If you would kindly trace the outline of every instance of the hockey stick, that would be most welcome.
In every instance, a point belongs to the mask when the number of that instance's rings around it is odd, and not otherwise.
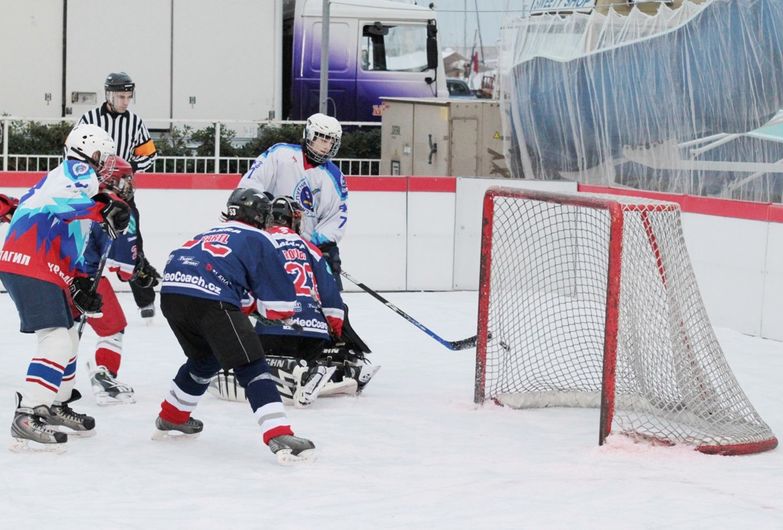
[[[450,350],[461,350],[471,348],[476,346],[477,336],[474,336],[460,340],[454,341],[449,341],[444,339],[383,297],[375,291],[359,281],[343,270],[340,274],[344,277],[369,294],[422,331]]]
[[[95,294],[98,288],[98,284],[102,276],[111,248],[111,242],[106,248],[101,256],[90,291],[90,294]],[[87,315],[84,313],[81,314],[78,330],[78,334],[79,340],[82,336],[84,327],[87,321]]]

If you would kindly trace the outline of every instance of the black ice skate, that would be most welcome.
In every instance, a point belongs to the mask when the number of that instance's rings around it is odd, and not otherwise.
[[[315,460],[315,446],[313,442],[307,439],[291,435],[281,435],[271,439],[268,444],[269,448],[277,457],[278,462],[283,465],[287,465],[300,462],[307,462]]]
[[[99,406],[103,406],[119,404],[130,404],[135,403],[134,389],[130,386],[119,381],[112,375],[106,367],[102,366],[97,366],[93,371],[88,362],[88,369],[90,369],[90,375],[91,385],[96,401]]]
[[[143,307],[139,308],[141,318],[147,321],[155,316],[155,308],[154,303]]]
[[[11,427],[12,442],[8,449],[17,452],[53,452],[60,453],[64,451],[68,436],[51,428],[45,421],[51,416],[50,408],[43,404],[33,408],[20,406],[21,395],[17,393],[17,406]]]
[[[357,393],[361,393],[364,388],[378,371],[382,367],[379,365],[362,364],[358,365],[346,365],[344,378],[350,378],[356,381],[358,386]]]
[[[170,422],[158,416],[155,421],[156,430],[152,436],[152,440],[184,439],[195,438],[203,431],[203,422],[197,419],[191,417],[186,422],[179,424]]]
[[[69,435],[79,437],[87,437],[95,435],[95,419],[85,414],[76,413],[73,409],[70,408],[69,403],[76,401],[82,397],[78,390],[73,389],[70,398],[64,402],[55,402],[50,408],[50,414],[47,419],[47,423],[52,426],[58,426],[60,431]]]

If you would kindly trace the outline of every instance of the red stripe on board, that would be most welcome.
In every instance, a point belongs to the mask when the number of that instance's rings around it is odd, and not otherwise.
[[[239,173],[233,174],[225,174],[203,173],[199,174],[185,173],[137,173],[134,177],[134,187],[145,189],[170,189],[211,190],[220,189],[227,190],[234,189],[237,185],[241,177]]]
[[[0,171],[0,186],[14,188],[29,188],[40,180],[47,172],[32,172],[12,171],[4,172]]]
[[[783,223],[783,205],[717,198],[665,193],[631,189],[579,184],[577,189],[582,192],[598,193],[614,195],[646,198],[674,202],[679,204],[683,212],[749,220]]]
[[[349,192],[405,192],[407,188],[407,177],[376,177],[348,176],[346,179]]]
[[[437,192],[456,193],[456,178],[452,177],[408,177],[408,191],[415,192]]]
[[[360,176],[346,176],[349,191],[362,192],[443,192],[454,193],[456,189],[456,179],[452,177]],[[134,178],[135,188],[142,189],[230,190],[235,188],[241,176],[240,174],[188,173],[137,173]],[[46,172],[18,172],[14,171],[0,172],[0,187],[15,188],[29,188],[41,179]]]

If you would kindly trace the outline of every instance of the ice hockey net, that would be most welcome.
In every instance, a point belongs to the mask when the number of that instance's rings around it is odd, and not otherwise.
[[[775,448],[778,441],[744,394],[726,361],[702,303],[682,233],[678,204],[628,197],[543,192],[491,187],[484,200],[475,395],[477,404],[488,400],[518,408],[560,406],[600,407],[599,444],[611,433],[668,444],[688,444],[705,453],[746,454]]]

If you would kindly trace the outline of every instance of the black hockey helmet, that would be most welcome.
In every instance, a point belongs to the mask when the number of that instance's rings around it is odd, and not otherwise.
[[[252,188],[236,188],[230,195],[227,201],[227,211],[222,214],[223,220],[234,220],[246,223],[258,228],[265,228],[271,221],[271,204],[267,194],[259,190]]]
[[[281,196],[274,199],[271,205],[272,222],[277,225],[286,226],[292,229],[298,233],[300,228],[301,221],[304,210],[302,206],[290,196]]]
[[[105,81],[104,86],[106,92],[133,92],[135,89],[135,84],[127,73],[123,72],[116,73],[109,73]]]

